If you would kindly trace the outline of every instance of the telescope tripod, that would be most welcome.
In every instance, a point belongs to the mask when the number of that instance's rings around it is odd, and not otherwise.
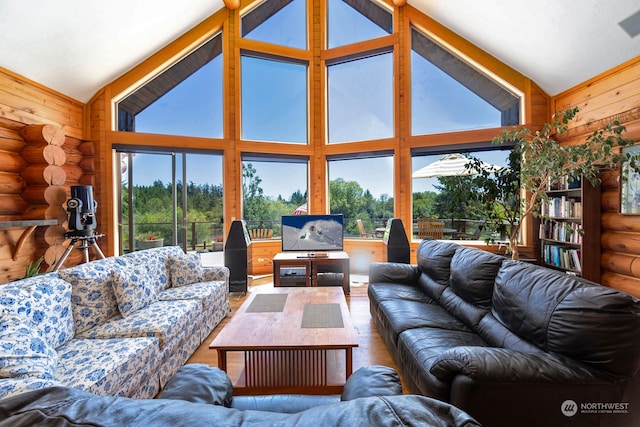
[[[103,234],[96,235],[92,233],[89,235],[81,235],[67,232],[66,237],[71,239],[71,241],[59,260],[56,263],[52,271],[58,271],[66,260],[77,243],[80,242],[81,244],[77,249],[81,250],[84,255],[84,261],[85,263],[89,262],[89,247],[93,248],[99,258],[104,259],[105,257],[97,243],[96,239],[103,236]]]

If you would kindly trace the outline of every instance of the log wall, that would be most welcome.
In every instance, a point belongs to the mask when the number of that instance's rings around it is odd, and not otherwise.
[[[563,110],[577,106],[581,109],[565,139],[561,143],[574,143],[584,139],[592,130],[611,120],[619,120],[627,127],[626,137],[640,143],[640,57],[554,97],[555,110]],[[620,170],[602,172],[601,222],[601,284],[622,290],[640,297],[640,215],[620,215]]]
[[[28,235],[19,251],[14,254],[18,242],[25,232],[26,227],[11,227],[0,230],[0,284],[23,278],[27,264],[44,255],[47,262],[42,264],[43,271],[56,261],[55,253],[60,253],[63,247],[68,218],[66,211],[66,202],[70,193],[70,186],[89,180],[95,172],[82,167],[87,158],[77,148],[84,140],[84,104],[58,93],[39,84],[0,68],[0,221],[15,221],[31,219],[58,219],[58,225],[37,227],[33,233]],[[73,253],[65,265],[72,265],[81,261],[81,254]]]

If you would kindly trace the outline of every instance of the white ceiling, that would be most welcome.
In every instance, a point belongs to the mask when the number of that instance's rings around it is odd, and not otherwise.
[[[87,101],[101,88],[224,6],[221,0],[59,0],[53,1],[31,0],[0,0],[0,66],[83,102]],[[550,95],[555,95],[618,65],[640,55],[640,36],[630,37],[618,23],[640,10],[640,1],[634,0],[409,0],[410,4],[533,80]]]

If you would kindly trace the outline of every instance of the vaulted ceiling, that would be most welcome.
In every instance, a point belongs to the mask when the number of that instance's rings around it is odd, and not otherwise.
[[[0,4],[0,66],[83,102],[87,101],[101,88],[224,6],[221,0],[59,0],[53,1],[31,0],[3,0]],[[409,4],[533,80],[550,95],[557,94],[640,55],[640,5],[637,0],[535,0],[409,0]]]

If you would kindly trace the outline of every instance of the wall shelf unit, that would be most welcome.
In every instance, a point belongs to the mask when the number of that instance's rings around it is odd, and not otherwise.
[[[600,282],[600,234],[601,205],[600,194],[600,186],[593,187],[589,182],[583,179],[571,182],[565,179],[557,185],[548,188],[546,192],[548,199],[542,203],[541,219],[539,234],[541,242],[541,261],[542,265],[574,274],[595,282]]]
[[[12,260],[16,261],[19,253],[28,237],[33,233],[38,226],[43,226],[58,225],[58,220],[54,219],[49,219],[45,220],[28,220],[6,221],[0,221],[0,229],[21,228],[25,228],[25,229],[16,243],[12,252]]]

